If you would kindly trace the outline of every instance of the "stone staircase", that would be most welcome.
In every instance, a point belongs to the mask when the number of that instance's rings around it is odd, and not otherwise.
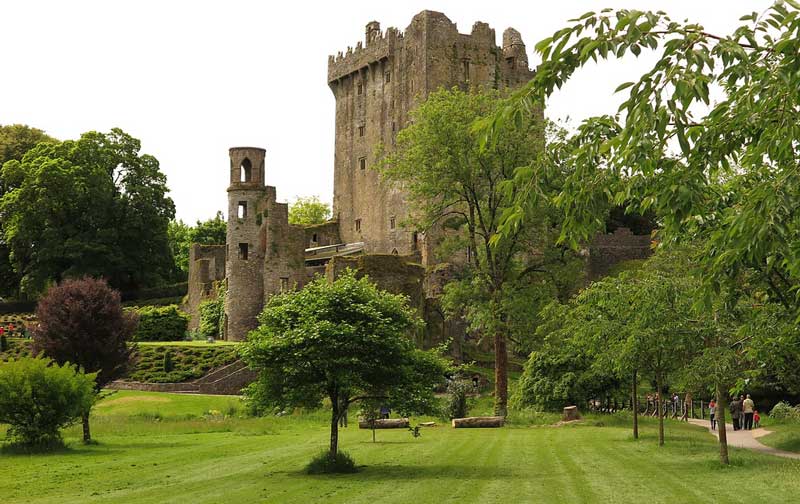
[[[240,390],[257,379],[257,373],[249,369],[242,360],[237,361],[213,370],[204,376],[193,381],[180,383],[148,383],[117,380],[110,383],[107,388],[117,390],[134,390],[158,392],[187,393],[221,395],[240,395]]]

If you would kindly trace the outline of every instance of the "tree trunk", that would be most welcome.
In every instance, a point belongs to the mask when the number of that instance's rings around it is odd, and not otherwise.
[[[332,407],[331,423],[330,442],[329,455],[331,459],[335,458],[338,452],[338,431],[339,413],[338,394],[335,393],[330,396]]]
[[[659,446],[664,446],[664,412],[662,408],[661,381],[660,375],[656,375],[656,381],[657,391],[656,395],[657,407],[659,423],[658,442]]]
[[[716,393],[717,399],[715,413],[719,443],[720,462],[725,465],[729,465],[729,459],[727,439],[727,435],[725,425],[725,412],[728,406],[727,401],[727,396],[723,393],[722,388],[718,383],[716,386]]]
[[[385,429],[404,428],[408,428],[410,424],[408,418],[395,418],[393,419],[362,420],[358,422],[359,429]]]
[[[89,419],[89,412],[87,412],[82,414],[83,439],[83,443],[88,443],[91,441],[91,437]]]
[[[508,362],[507,347],[505,335],[496,332],[495,340],[495,415],[504,417],[507,416],[508,388]]]
[[[634,370],[632,380],[632,399],[631,403],[633,412],[633,435],[634,439],[638,439],[639,435],[638,428],[638,399],[637,395],[638,393],[637,372],[638,371]]]

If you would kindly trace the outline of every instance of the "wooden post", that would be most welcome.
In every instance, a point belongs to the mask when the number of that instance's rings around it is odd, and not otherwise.
[[[703,401],[700,402],[701,410],[701,419],[705,419],[705,412],[704,405]]]

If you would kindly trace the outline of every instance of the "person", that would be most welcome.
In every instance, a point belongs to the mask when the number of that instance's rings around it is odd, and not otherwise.
[[[683,408],[682,420],[688,422],[688,419],[690,412],[693,400],[691,392],[687,392],[685,395]]]
[[[748,430],[752,430],[753,426],[754,408],[754,403],[749,393],[746,397],[742,403],[743,412],[744,418],[744,429]]]
[[[734,431],[738,431],[740,428],[741,403],[738,398],[734,396],[731,402],[729,407],[731,415],[733,427]]]
[[[380,408],[380,418],[383,419],[388,419],[390,415],[390,410],[388,406],[382,405]]]
[[[753,419],[755,428],[759,428],[760,426],[760,416],[757,410],[755,410],[754,413]]]
[[[476,391],[478,390],[479,384],[479,375],[475,374],[472,377],[473,390]]]
[[[714,399],[710,399],[712,400],[709,403],[709,408],[710,420],[711,430],[716,430],[716,421],[715,417],[716,407],[716,403]]]

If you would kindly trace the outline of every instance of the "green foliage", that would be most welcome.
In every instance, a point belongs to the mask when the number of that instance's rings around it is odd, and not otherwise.
[[[460,418],[464,418],[468,416],[469,411],[468,394],[472,389],[472,384],[466,380],[460,379],[454,379],[449,382],[447,386],[447,395],[445,407],[443,412],[445,417],[449,419]]]
[[[199,334],[204,338],[212,337],[219,338],[223,336],[224,322],[224,308],[227,289],[224,281],[217,286],[217,294],[216,298],[202,302],[199,307],[200,318],[199,327]]]
[[[4,164],[0,175],[6,191],[0,200],[0,221],[15,272],[20,276],[20,290],[31,298],[43,292],[50,283],[64,278],[85,275],[107,278],[112,286],[123,290],[158,284],[168,279],[173,267],[167,241],[167,225],[174,215],[174,204],[167,194],[166,179],[154,157],[139,154],[140,142],[117,128],[108,133],[88,132],[76,140],[37,144],[19,160],[11,160]]]
[[[151,383],[179,383],[200,378],[212,370],[234,362],[237,358],[237,347],[233,345],[195,346],[158,345],[138,345],[137,356],[131,367],[131,371],[126,379],[131,381]],[[166,372],[165,363],[168,353],[172,368]]]
[[[9,345],[7,336],[5,334],[1,334],[3,335],[0,335],[0,352],[5,352],[9,349]]]
[[[443,378],[445,366],[441,358],[434,354],[416,349],[408,334],[422,322],[403,296],[380,291],[365,277],[358,280],[352,270],[347,270],[331,284],[323,277],[315,278],[301,290],[272,296],[259,317],[260,326],[251,333],[241,352],[243,359],[260,373],[259,380],[245,390],[249,400],[263,405],[262,409],[319,406],[324,397],[330,401],[332,413],[331,430],[331,454],[335,456],[338,441],[337,426],[340,413],[350,404],[365,398],[380,398],[393,409],[402,413],[435,411],[437,403],[433,395],[433,386]]]
[[[800,408],[791,406],[788,402],[782,401],[776,404],[771,410],[769,415],[770,419],[782,422],[800,422]]]
[[[325,223],[331,217],[331,210],[329,204],[320,201],[319,196],[311,196],[309,197],[298,197],[294,202],[289,205],[289,223],[297,225],[312,225]]]
[[[536,407],[559,412],[563,407],[571,405],[584,405],[588,399],[618,394],[621,380],[611,367],[593,366],[596,356],[580,338],[575,337],[574,329],[568,321],[571,304],[562,305],[555,302],[542,311],[542,325],[539,329],[540,335],[545,340],[539,349],[531,353],[518,384],[513,399],[515,408]]]
[[[574,288],[575,257],[571,252],[554,246],[556,236],[552,230],[560,218],[547,198],[520,204],[507,190],[514,177],[513,168],[529,164],[541,155],[545,132],[541,109],[533,107],[518,122],[501,124],[497,142],[482,149],[475,125],[504,107],[505,103],[498,92],[482,90],[468,93],[455,88],[432,93],[413,110],[410,124],[398,134],[396,148],[382,159],[380,169],[385,179],[405,187],[411,209],[408,225],[415,229],[429,230],[437,243],[436,255],[444,262],[468,252],[468,261],[460,278],[446,289],[443,305],[450,316],[466,318],[472,330],[493,339],[500,359],[494,364],[499,372],[495,392],[497,413],[506,414],[507,376],[506,337],[510,338],[519,350],[529,350],[533,345],[529,338],[535,329],[537,312],[551,298]],[[526,216],[511,234],[498,235],[501,218],[517,209]],[[560,174],[552,173],[552,187],[559,187]]]
[[[185,339],[189,321],[189,317],[184,313],[175,305],[161,307],[153,306],[140,307],[135,310],[139,317],[139,323],[134,334],[134,341],[179,341]]]
[[[65,364],[60,366],[48,359],[26,359],[12,360],[0,365],[0,423],[5,423],[10,425],[7,435],[10,440],[27,445],[46,445],[60,440],[60,430],[77,420],[84,412],[88,412],[94,403],[95,374],[82,374],[74,365]]]
[[[169,350],[164,353],[163,362],[163,370],[165,374],[172,372],[174,368],[174,364],[172,358],[172,352]]]
[[[198,220],[193,228],[180,220],[169,222],[168,233],[169,246],[174,258],[176,269],[181,272],[183,277],[188,274],[188,263],[190,246],[195,243],[206,245],[217,245],[226,243],[227,224],[222,213],[218,211],[214,218],[203,221]]]
[[[341,451],[337,452],[334,456],[327,451],[323,451],[315,456],[306,467],[306,473],[311,475],[324,474],[346,474],[358,472],[354,459],[348,453]]]
[[[797,107],[800,57],[800,5],[794,1],[780,1],[761,13],[748,14],[731,34],[711,34],[698,24],[674,21],[663,12],[609,9],[583,16],[536,45],[543,58],[533,80],[491,121],[485,122],[486,139],[492,144],[507,124],[525,115],[587,64],[649,50],[656,53],[652,68],[637,80],[618,86],[625,99],[618,111],[585,120],[573,136],[550,145],[548,158],[518,170],[513,188],[520,203],[540,197],[549,182],[543,177],[556,166],[569,173],[562,190],[550,198],[566,214],[560,240],[577,248],[603,226],[597,217],[613,205],[623,205],[631,212],[655,212],[663,242],[702,239],[705,252],[697,257],[702,281],[701,300],[710,308],[714,297],[733,284],[743,285],[742,275],[748,275],[748,296],[762,290],[794,316],[800,318],[800,249],[796,245],[800,239],[800,173],[797,169],[796,145],[800,139],[800,129],[789,112]],[[518,209],[505,216],[504,233],[511,233],[524,215]],[[710,89],[716,89],[721,95],[711,100]]]

